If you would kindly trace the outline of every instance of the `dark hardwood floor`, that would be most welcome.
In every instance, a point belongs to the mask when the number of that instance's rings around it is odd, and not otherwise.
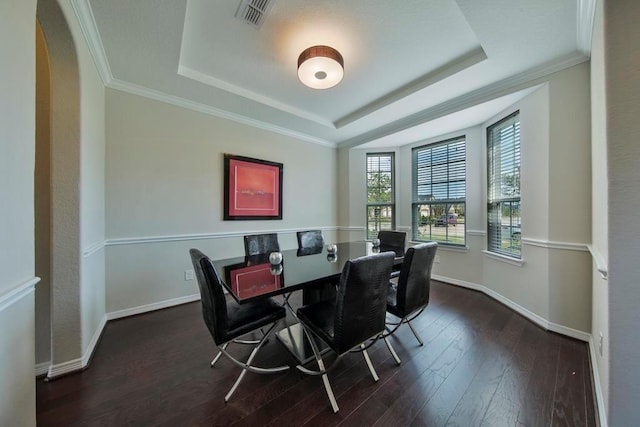
[[[208,366],[214,352],[213,342],[202,320],[199,302],[114,321],[108,323],[88,369],[50,382],[37,379],[37,418],[39,426],[128,426],[257,425],[436,426],[447,425],[470,426],[596,426],[596,421],[587,347],[585,343],[545,331],[499,303],[481,293],[433,281],[430,306],[414,323],[425,343],[421,348],[407,326],[402,326],[392,341],[403,363],[397,367],[383,342],[378,342],[368,351],[381,380],[373,382],[361,354],[350,354],[341,359],[329,376],[340,410],[336,415],[332,412],[320,379],[299,373],[295,368],[282,374],[268,375],[247,374],[229,403],[225,404],[223,398],[240,371],[223,357],[213,369]],[[264,346],[257,362],[265,367],[294,362],[275,337]],[[246,346],[232,345],[230,351],[245,360],[250,350]]]

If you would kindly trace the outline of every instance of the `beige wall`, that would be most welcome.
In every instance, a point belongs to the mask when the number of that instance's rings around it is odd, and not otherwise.
[[[34,338],[34,300],[33,296],[34,270],[34,224],[35,94],[35,0],[3,0],[0,4],[0,54],[3,63],[0,69],[0,192],[3,206],[0,211],[0,296],[0,426],[35,426],[35,384],[33,379],[35,351]]]
[[[242,235],[270,231],[278,232],[282,248],[296,247],[295,230],[322,228],[327,240],[336,240],[337,211],[335,195],[337,191],[337,152],[335,148],[310,143],[141,97],[114,90],[107,90],[107,197],[106,210],[107,232],[107,312],[113,312],[172,300],[198,294],[195,282],[184,282],[184,270],[192,268],[187,254],[190,247],[197,247],[213,257],[240,255],[244,253]],[[240,155],[283,163],[283,219],[276,221],[223,221],[223,153]],[[139,243],[132,243],[129,239],[138,239]]]
[[[603,2],[597,0],[595,15],[591,51],[591,127],[592,201],[591,205],[592,219],[592,244],[591,249],[594,256],[592,263],[592,324],[593,356],[592,361],[597,372],[596,385],[601,391],[601,410],[608,414],[609,388],[609,336],[608,289],[607,282],[597,268],[606,270],[608,262],[608,196],[607,163],[605,69]],[[600,350],[600,337],[602,333],[602,348]]]
[[[434,274],[455,283],[480,289],[520,310],[535,320],[556,330],[586,339],[591,329],[591,258],[586,246],[590,240],[589,81],[589,65],[584,63],[549,76],[543,81],[536,82],[540,87],[517,103],[479,126],[403,146],[396,154],[397,228],[411,233],[411,151],[413,147],[465,134],[467,145],[467,249],[439,248],[439,262],[434,265]],[[482,254],[486,246],[486,127],[516,110],[520,110],[522,155],[522,200],[523,266],[516,266]],[[349,151],[349,206],[341,209],[341,214],[349,218],[350,225],[365,226],[365,168],[364,157],[368,151],[388,151],[383,149],[369,150],[356,148]],[[571,214],[556,215],[556,208]]]

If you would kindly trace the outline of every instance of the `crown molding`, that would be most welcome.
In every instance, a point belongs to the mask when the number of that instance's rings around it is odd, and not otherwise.
[[[75,14],[79,22],[81,30],[87,43],[91,55],[104,85],[107,86],[113,79],[113,75],[110,68],[99,32],[88,0],[71,0],[71,4]]]
[[[595,16],[596,0],[578,0],[577,5],[577,21],[576,25],[577,33],[577,48],[585,56],[590,57],[593,28]]]
[[[494,99],[514,92],[544,83],[546,77],[554,73],[576,65],[589,59],[580,52],[574,52],[559,59],[481,88],[387,124],[352,138],[339,142],[337,147],[352,148],[413,127],[456,112]]]
[[[200,103],[195,102],[142,86],[114,78],[108,62],[105,50],[88,0],[71,0],[72,6],[80,25],[84,37],[99,74],[105,86],[109,88],[136,95],[206,114],[226,119],[257,128],[320,145],[335,148],[337,144],[331,141],[311,136],[311,135],[271,124]],[[327,121],[319,122],[310,117],[302,117],[333,128],[333,124]],[[288,113],[295,114],[294,112],[288,111]]]
[[[71,0],[72,6],[99,74],[107,87],[210,115],[226,119],[257,128],[312,143],[334,148],[338,147],[351,148],[387,136],[519,90],[539,84],[545,76],[580,63],[589,59],[591,38],[595,9],[595,0],[578,0],[577,35],[578,50],[557,60],[517,75],[510,77],[369,131],[336,143],[331,141],[258,120],[239,114],[196,102],[114,78],[109,65],[101,38],[88,0]],[[359,119],[397,100],[412,90],[418,90],[486,59],[486,55],[482,49],[478,48],[435,71],[337,120],[334,124],[297,110],[283,109],[283,105],[273,105],[252,98],[250,91],[243,90],[244,94],[239,94],[226,88],[222,89],[311,121],[334,128],[339,128]]]
[[[244,116],[207,105],[189,100],[135,84],[116,79],[112,79],[110,83],[106,85],[109,88],[136,95],[173,105],[183,108],[218,117],[230,120],[239,123],[301,140],[307,142],[334,148],[338,145],[333,142],[306,134]]]
[[[335,129],[334,123],[321,117],[302,110],[260,94],[216,78],[214,77],[181,65],[178,66],[178,74],[206,85],[214,87],[224,91],[229,92],[256,102],[279,110],[298,117],[304,119],[312,121],[328,128]]]
[[[464,54],[436,69],[399,88],[388,93],[366,105],[338,119],[335,123],[335,127],[339,129],[360,119],[369,115],[378,110],[429,86],[434,84],[487,59],[487,56],[482,47],[478,47]]]

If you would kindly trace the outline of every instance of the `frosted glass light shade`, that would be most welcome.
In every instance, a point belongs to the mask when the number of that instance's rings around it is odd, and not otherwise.
[[[301,82],[310,88],[319,89],[325,89],[330,88],[336,85],[342,80],[344,73],[344,63],[341,54],[336,50],[328,46],[319,45],[306,48],[300,55],[298,59],[298,76]]]

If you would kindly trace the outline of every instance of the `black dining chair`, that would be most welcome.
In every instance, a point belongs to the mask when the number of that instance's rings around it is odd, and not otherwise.
[[[324,248],[324,239],[321,230],[309,230],[307,231],[297,231],[297,237],[298,245],[297,256],[303,256],[314,255],[322,253]],[[334,299],[336,294],[336,283],[328,282],[304,288],[302,301],[304,305],[323,300]]]
[[[201,296],[203,318],[219,352],[211,363],[213,367],[222,353],[243,370],[224,399],[227,403],[247,371],[257,373],[276,373],[288,370],[290,366],[283,366],[271,368],[263,368],[250,365],[257,353],[280,322],[286,315],[285,308],[269,299],[247,303],[241,305],[232,300],[227,301],[224,294],[220,278],[210,259],[198,249],[190,249],[190,256],[194,267]],[[246,362],[239,361],[226,351],[228,344],[233,341],[242,344],[257,344],[254,348]],[[238,337],[262,328],[271,325],[267,331],[260,340],[237,340]]]
[[[298,247],[298,251],[297,255],[300,256],[322,253],[324,245],[324,241],[323,236],[321,230],[309,230],[307,231],[298,231],[297,234]]]
[[[267,234],[249,235],[244,236],[245,257],[253,256],[261,254],[267,254],[280,251],[277,234],[275,233],[271,233]]]
[[[405,252],[406,238],[406,232],[402,232],[386,230],[382,230],[378,232],[378,238],[380,241],[380,252],[391,251],[395,252],[397,257],[403,257]]]
[[[301,307],[296,312],[311,345],[319,370],[313,371],[298,364],[297,368],[302,372],[311,375],[320,375],[334,412],[338,412],[339,408],[329,382],[326,369],[315,339],[316,336],[323,341],[338,355],[338,359],[350,351],[361,351],[375,381],[379,379],[366,350],[379,338],[383,338],[392,354],[395,352],[388,339],[383,336],[385,329],[385,316],[389,277],[394,260],[394,253],[386,252],[362,257],[347,261],[342,270],[336,299],[329,301],[322,301]],[[330,367],[336,366],[335,361]]]
[[[410,322],[419,316],[429,303],[430,283],[432,268],[438,246],[436,242],[429,242],[410,247],[406,252],[396,284],[390,281],[387,299],[387,311],[401,320],[396,323],[388,323],[395,326],[389,331],[388,335],[393,334],[401,325],[406,323],[410,328],[421,346],[423,342]]]

